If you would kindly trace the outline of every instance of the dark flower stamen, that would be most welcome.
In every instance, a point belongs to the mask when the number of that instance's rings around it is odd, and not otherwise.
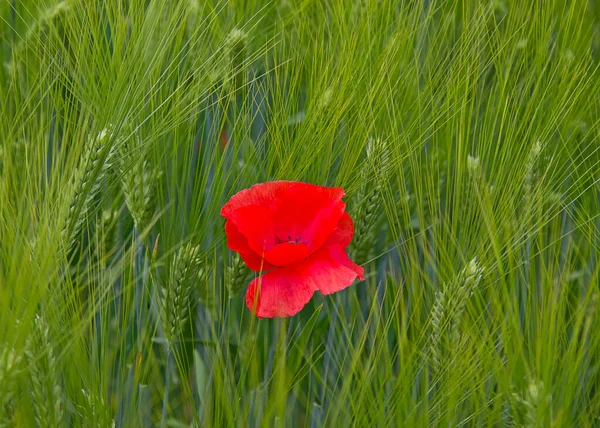
[[[281,239],[280,237],[276,236],[275,235],[275,240],[276,244],[288,243],[295,244],[305,243],[300,236],[287,235],[286,239]]]

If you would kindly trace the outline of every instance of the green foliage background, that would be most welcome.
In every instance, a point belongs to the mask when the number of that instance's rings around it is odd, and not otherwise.
[[[233,1],[169,0],[2,0],[0,8],[0,426],[598,426],[600,374],[600,145],[600,2],[583,0],[433,0]],[[279,179],[342,186],[357,229],[350,255],[365,267],[367,280],[333,296],[318,296],[294,319],[256,320],[244,306],[244,287],[252,277],[227,248],[219,209],[232,194],[255,183]]]

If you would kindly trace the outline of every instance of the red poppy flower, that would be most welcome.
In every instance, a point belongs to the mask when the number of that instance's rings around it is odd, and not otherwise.
[[[264,273],[251,282],[246,295],[246,303],[250,310],[258,316],[267,318],[292,316],[301,310],[317,290],[324,294],[331,294],[350,286],[356,278],[363,279],[364,270],[349,259],[345,250],[351,241],[354,231],[353,222],[345,211],[344,192],[342,188],[330,188],[299,182],[277,181],[259,184],[235,194],[223,207],[220,214],[226,218],[225,229],[229,248],[238,253],[250,269]]]

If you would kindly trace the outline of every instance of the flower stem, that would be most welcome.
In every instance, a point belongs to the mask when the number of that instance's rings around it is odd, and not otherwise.
[[[161,421],[160,427],[162,428],[166,427],[166,423],[168,403],[169,398],[170,378],[170,374],[173,357],[173,354],[170,347],[168,345],[167,350],[167,359],[165,371],[165,382],[164,391],[162,412]]]

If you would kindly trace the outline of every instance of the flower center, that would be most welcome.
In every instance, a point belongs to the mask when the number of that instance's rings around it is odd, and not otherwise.
[[[294,234],[290,234],[282,238],[278,236],[274,236],[277,244],[287,243],[294,244],[298,244],[303,243],[303,242],[301,237]]]

